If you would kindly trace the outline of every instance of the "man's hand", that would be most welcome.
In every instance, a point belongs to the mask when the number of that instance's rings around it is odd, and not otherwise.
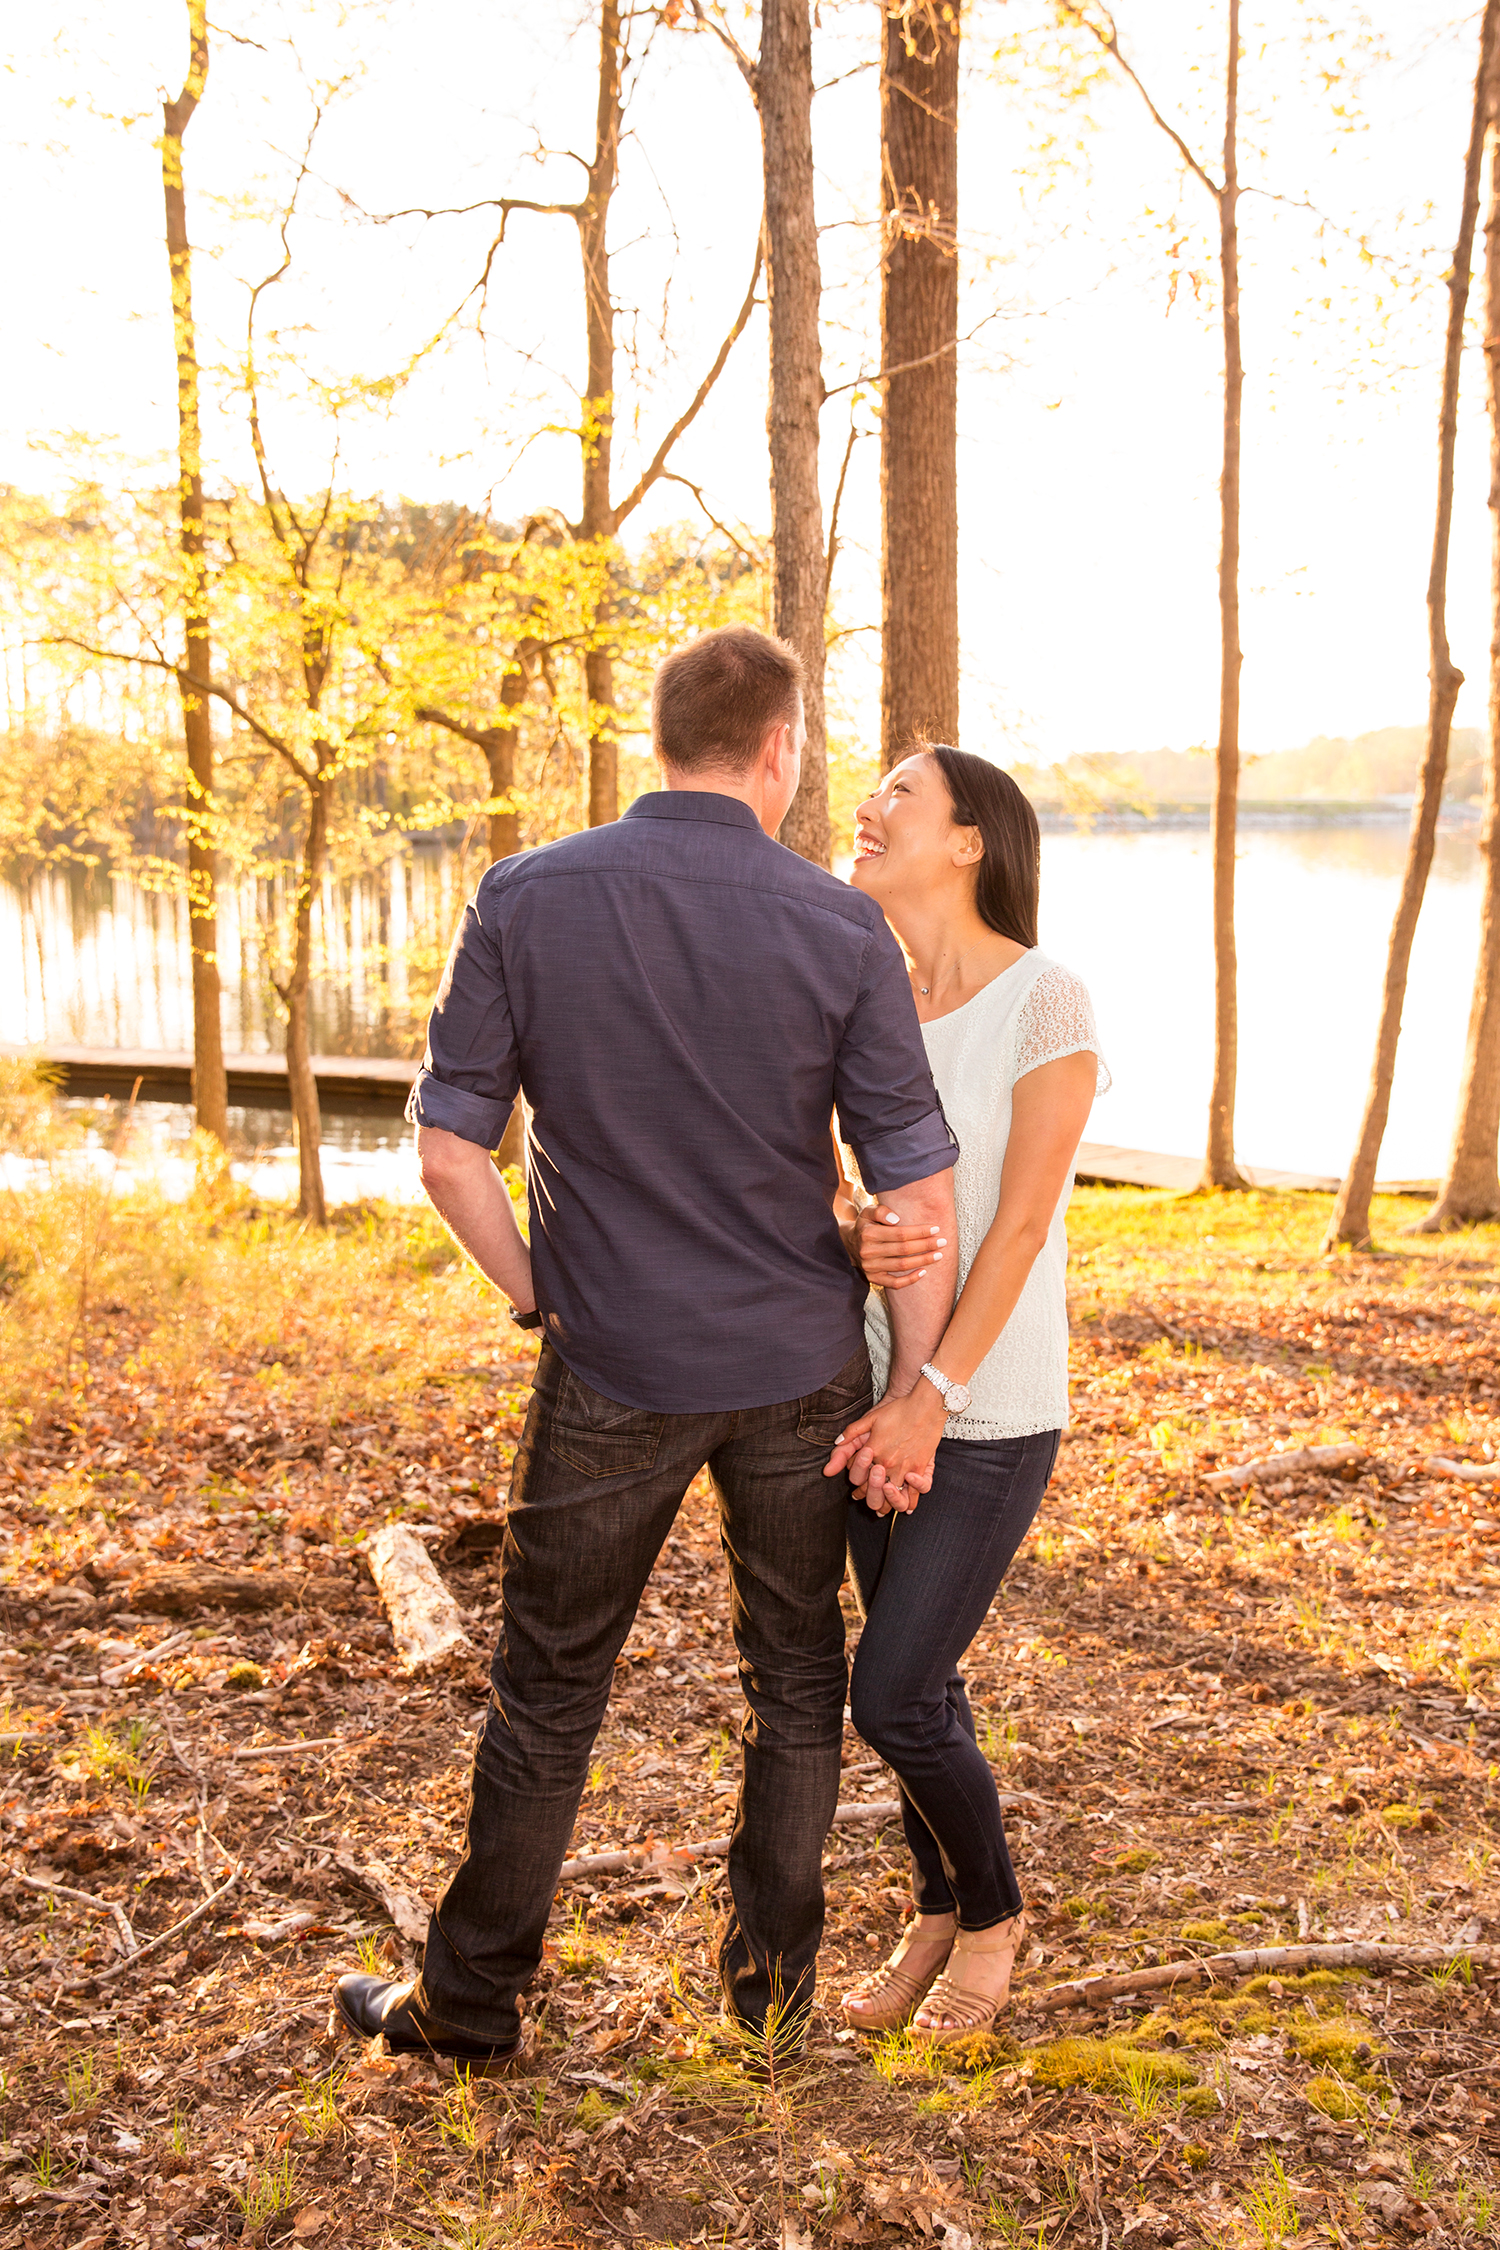
[[[949,1242],[938,1225],[903,1224],[897,1213],[882,1201],[866,1206],[854,1222],[854,1255],[868,1282],[887,1291],[906,1289],[922,1278],[932,1266],[941,1263]]]
[[[935,1452],[946,1422],[945,1403],[924,1378],[908,1396],[888,1397],[877,1407],[842,1432],[824,1471],[829,1477],[846,1471],[857,1492],[865,1487],[866,1503],[879,1515],[894,1509],[909,1513],[922,1493],[930,1490]]]

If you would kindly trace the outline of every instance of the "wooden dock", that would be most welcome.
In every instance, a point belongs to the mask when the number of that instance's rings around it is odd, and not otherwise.
[[[1202,1156],[1181,1156],[1085,1142],[1079,1146],[1074,1179],[1080,1185],[1126,1185],[1189,1192],[1198,1186],[1204,1168]],[[1249,1185],[1264,1190],[1335,1193],[1340,1185],[1338,1178],[1247,1164],[1241,1160],[1238,1167]],[[1440,1183],[1429,1181],[1377,1181],[1374,1191],[1379,1194],[1434,1198]]]
[[[42,1065],[64,1094],[86,1098],[111,1098],[186,1104],[192,1100],[192,1057],[186,1051],[96,1050],[54,1045],[32,1048],[0,1045],[0,1058],[30,1058]],[[321,1107],[331,1113],[400,1118],[419,1065],[415,1061],[392,1058],[313,1057]],[[1079,1149],[1074,1178],[1079,1184],[1126,1186],[1187,1192],[1198,1186],[1202,1158],[1084,1142]],[[284,1055],[260,1054],[225,1057],[231,1107],[288,1110],[289,1089]],[[1334,1193],[1340,1183],[1334,1177],[1240,1164],[1250,1185],[1265,1190]],[[1387,1181],[1377,1183],[1376,1193],[1434,1198],[1437,1181]]]
[[[192,1056],[186,1051],[138,1050],[97,1050],[49,1045],[30,1049],[0,1045],[0,1057],[37,1061],[65,1095],[90,1099],[107,1098],[187,1104],[192,1100]],[[418,1066],[415,1061],[386,1058],[313,1057],[313,1067],[322,1108],[332,1114],[401,1116]],[[285,1056],[277,1054],[225,1056],[230,1107],[290,1110],[290,1094]]]

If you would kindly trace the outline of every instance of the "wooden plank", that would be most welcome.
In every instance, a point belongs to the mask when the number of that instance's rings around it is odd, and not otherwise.
[[[192,1098],[192,1057],[185,1051],[141,1050],[99,1050],[49,1045],[27,1049],[0,1045],[0,1055],[9,1059],[30,1058],[43,1066],[65,1094],[86,1098],[128,1099],[138,1086],[137,1100],[188,1104]],[[321,1106],[330,1113],[401,1115],[419,1065],[412,1060],[376,1057],[313,1057]],[[288,1110],[290,1103],[286,1060],[281,1054],[225,1056],[229,1103],[234,1107]]]
[[[1202,1175],[1202,1158],[1084,1142],[1080,1144],[1075,1166],[1075,1183],[1082,1185],[1127,1185],[1187,1192],[1196,1188]],[[1259,1190],[1335,1193],[1340,1183],[1337,1178],[1245,1164],[1239,1166],[1248,1183]],[[1376,1194],[1433,1198],[1437,1192],[1437,1181],[1377,1181]]]
[[[0,1045],[0,1058],[32,1058],[53,1074],[62,1092],[83,1097],[128,1099],[139,1081],[139,1100],[190,1103],[192,1055],[184,1051],[98,1050],[50,1045],[31,1048]],[[413,1060],[377,1057],[314,1057],[313,1062],[321,1104],[329,1113],[401,1115],[419,1064]],[[1202,1172],[1202,1158],[1084,1142],[1078,1150],[1074,1179],[1080,1185],[1124,1185],[1186,1193],[1196,1188]],[[229,1102],[235,1107],[288,1109],[289,1091],[284,1055],[227,1055]],[[1246,1178],[1257,1189],[1334,1193],[1340,1183],[1331,1177],[1241,1164]],[[1435,1197],[1436,1181],[1388,1181],[1376,1183],[1376,1194]],[[507,1161],[521,1161],[514,1148]]]

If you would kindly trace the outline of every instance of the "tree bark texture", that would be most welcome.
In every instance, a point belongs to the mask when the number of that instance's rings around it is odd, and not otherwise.
[[[826,868],[831,861],[824,692],[825,652],[823,524],[818,476],[819,420],[823,398],[819,331],[820,277],[811,135],[812,61],[809,0],[763,0],[756,92],[762,131],[770,324],[769,438],[774,569],[773,629],[796,648],[804,663],[807,738],[800,786],[779,835],[784,845]]]
[[[1500,1134],[1500,123],[1497,119],[1497,58],[1492,48],[1487,76],[1490,173],[1486,218],[1484,351],[1490,432],[1490,505],[1492,538],[1492,622],[1484,795],[1479,844],[1482,876],[1479,942],[1453,1144],[1438,1200],[1414,1231],[1431,1232],[1500,1215],[1500,1174],[1497,1170],[1497,1138]]]
[[[182,142],[206,83],[209,58],[205,0],[188,0],[190,55],[187,79],[177,99],[163,104],[164,130],[160,146],[176,365],[179,469],[179,543],[184,575],[184,671],[193,678],[208,679],[211,660],[206,578],[198,366],[191,286],[191,247],[186,224]],[[214,755],[209,700],[180,682],[187,768],[189,921],[194,1039],[193,1092],[197,1125],[223,1142],[227,1135],[227,1086],[222,1044],[216,910],[217,855],[214,842]]]
[[[491,864],[518,853],[520,846],[519,815],[513,801],[516,749],[522,707],[538,667],[543,644],[529,635],[516,642],[511,669],[506,670],[500,687],[501,721],[490,727],[472,726],[438,707],[418,705],[413,714],[418,721],[436,724],[474,744],[485,755],[491,798],[503,801],[500,809],[490,811],[488,823],[488,851]]]
[[[1464,676],[1452,660],[1447,634],[1446,604],[1461,363],[1487,127],[1493,111],[1497,32],[1500,28],[1500,0],[1488,0],[1482,22],[1458,236],[1448,281],[1449,303],[1440,401],[1438,483],[1433,544],[1427,594],[1429,649],[1429,708],[1425,744],[1400,891],[1389,938],[1375,1053],[1356,1145],[1330,1219],[1325,1244],[1369,1245],[1369,1208],[1389,1109],[1412,948],[1432,862],[1448,760],[1453,714]],[[1494,350],[1500,307],[1496,299],[1497,221],[1493,156],[1486,242],[1486,350],[1492,423],[1492,509],[1497,505],[1493,466],[1495,439]],[[1492,647],[1490,717],[1493,746],[1496,720],[1495,655]]]
[[[1244,1188],[1233,1154],[1237,1063],[1237,969],[1234,903],[1240,704],[1239,578],[1242,367],[1240,327],[1237,216],[1237,114],[1240,0],[1228,0],[1228,46],[1225,107],[1224,177],[1219,199],[1224,378],[1220,569],[1221,649],[1220,721],[1211,815],[1215,989],[1214,1062],[1203,1186],[1219,1188]]]
[[[285,985],[277,987],[287,1011],[286,1052],[291,1103],[299,1161],[299,1209],[303,1217],[319,1228],[327,1225],[327,1208],[321,1169],[321,1118],[319,1097],[311,1060],[309,1012],[313,902],[321,883],[327,847],[328,801],[332,784],[324,771],[334,763],[332,750],[323,743],[317,744],[318,774],[308,784],[308,821],[299,873],[294,918],[294,947],[291,973]]]
[[[595,154],[588,175],[588,190],[576,213],[584,282],[587,341],[587,390],[582,405],[583,487],[579,530],[583,540],[605,546],[618,528],[610,491],[614,393],[614,337],[607,226],[616,179],[622,118],[620,9],[617,0],[602,0]],[[618,748],[613,706],[613,664],[608,645],[589,648],[584,659],[589,708],[589,825],[606,824],[618,816]],[[608,601],[603,598],[596,615],[595,630],[607,625]]]
[[[887,771],[922,737],[956,744],[959,718],[958,555],[956,444],[958,273],[957,253],[959,0],[887,0],[881,92],[881,148],[883,243],[880,361],[884,374],[881,438],[882,632],[881,763]]]
[[[490,811],[488,827],[488,847],[491,864],[514,855],[520,850],[519,815],[514,802],[516,742],[520,723],[520,713],[534,672],[537,643],[529,639],[517,644],[514,669],[507,672],[501,684],[500,699],[505,716],[499,725],[482,731],[492,799],[505,800],[503,808]]]

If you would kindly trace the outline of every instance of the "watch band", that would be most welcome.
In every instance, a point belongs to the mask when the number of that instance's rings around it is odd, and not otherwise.
[[[971,1400],[970,1388],[947,1377],[931,1363],[923,1363],[920,1374],[930,1381],[943,1399],[950,1415],[960,1416],[966,1412]]]
[[[523,1315],[512,1306],[510,1310],[510,1318],[513,1324],[522,1329],[533,1330],[541,1328],[544,1323],[544,1317],[539,1307]]]

